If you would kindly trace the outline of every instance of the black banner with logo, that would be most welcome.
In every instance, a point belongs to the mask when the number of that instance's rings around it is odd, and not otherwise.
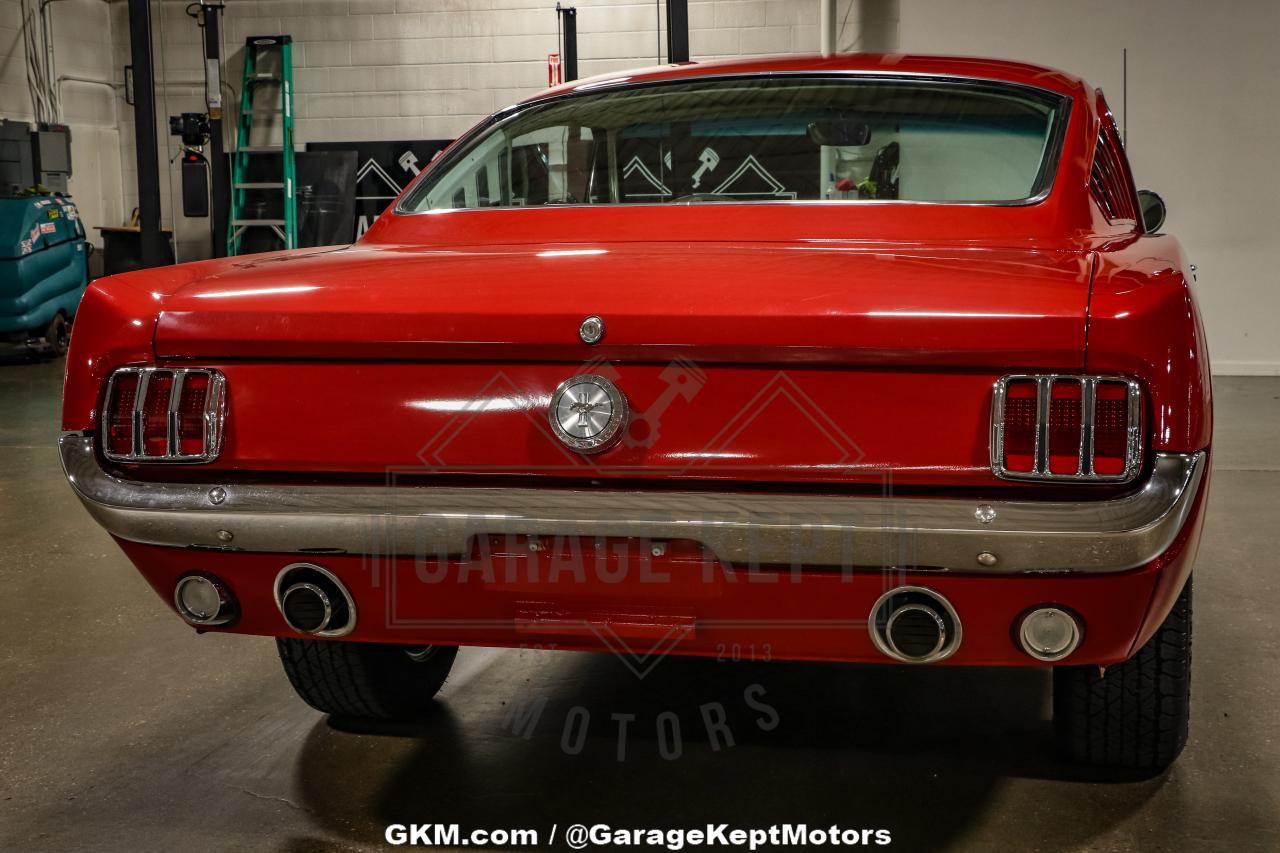
[[[306,144],[307,151],[355,151],[356,156],[355,238],[359,238],[390,203],[451,140],[418,140],[408,141],[314,142]]]

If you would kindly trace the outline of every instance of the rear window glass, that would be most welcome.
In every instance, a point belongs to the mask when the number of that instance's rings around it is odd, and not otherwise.
[[[401,206],[408,211],[553,205],[644,204],[804,200],[1016,203],[1039,197],[1052,182],[1068,99],[1041,90],[996,83],[899,79],[824,79],[766,77],[635,86],[548,100],[499,117],[426,173]]]

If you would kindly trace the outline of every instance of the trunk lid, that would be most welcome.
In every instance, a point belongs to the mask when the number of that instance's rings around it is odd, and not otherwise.
[[[323,253],[241,259],[208,266],[205,275],[162,293],[154,347],[161,358],[477,361],[668,361],[677,357],[700,364],[725,363],[1075,369],[1083,364],[1090,264],[1088,252],[1012,248],[815,243],[736,244],[663,242],[435,248],[369,244]],[[592,314],[603,317],[607,333],[599,346],[587,347],[577,337],[581,320]]]

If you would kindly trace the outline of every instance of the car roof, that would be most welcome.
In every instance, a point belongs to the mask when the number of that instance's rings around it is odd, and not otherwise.
[[[813,72],[824,73],[852,72],[991,80],[1032,86],[1075,98],[1087,91],[1087,85],[1078,77],[1053,68],[1008,60],[971,57],[892,54],[853,53],[829,56],[793,54],[679,63],[603,74],[558,85],[525,99],[522,103],[571,92],[594,91],[633,84],[668,80],[710,78],[734,75]]]

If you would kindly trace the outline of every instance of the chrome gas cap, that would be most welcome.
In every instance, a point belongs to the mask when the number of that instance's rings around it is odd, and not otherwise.
[[[627,400],[620,390],[607,378],[593,374],[584,374],[571,377],[560,384],[552,394],[548,411],[549,422],[554,433],[565,445],[581,453],[599,453],[611,447],[621,436],[630,414]]]

